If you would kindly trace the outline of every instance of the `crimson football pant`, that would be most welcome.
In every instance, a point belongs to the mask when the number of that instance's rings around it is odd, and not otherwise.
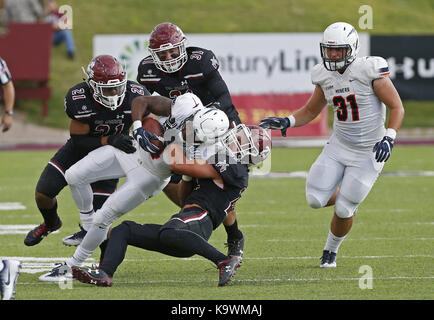
[[[213,224],[207,212],[199,208],[192,207],[183,210],[179,213],[175,214],[165,225],[149,224],[140,225],[132,221],[125,221],[111,231],[110,237],[104,254],[104,258],[100,268],[110,276],[112,276],[125,257],[128,245],[130,245],[147,250],[159,252],[170,256],[183,258],[192,256],[196,254],[210,260],[216,264],[229,258],[207,242],[213,231]]]

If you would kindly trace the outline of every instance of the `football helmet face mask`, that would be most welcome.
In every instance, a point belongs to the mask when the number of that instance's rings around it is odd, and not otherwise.
[[[359,51],[359,37],[355,28],[350,24],[343,22],[336,22],[327,27],[324,32],[322,40],[320,43],[321,58],[322,57],[325,68],[330,71],[337,71],[346,67],[356,58]]]
[[[252,165],[256,165],[262,162],[271,154],[272,144],[272,140],[269,131],[259,126],[253,125],[247,125],[251,133],[252,140],[254,144],[255,150],[257,150],[257,155],[253,154],[249,155],[249,163]]]
[[[186,37],[180,28],[173,24],[168,22],[166,22],[158,25],[154,28],[150,36],[148,48],[155,64],[157,68],[164,72],[173,73],[181,69],[187,60],[186,43]]]
[[[231,156],[244,164],[251,165],[257,165],[266,159],[271,154],[271,138],[267,131],[261,127],[253,125],[249,125],[239,124],[222,137],[220,139],[230,156]]]
[[[88,77],[85,80],[91,89],[94,98],[97,102],[113,111],[117,109],[122,104],[125,96],[127,80],[126,73],[120,62],[115,57],[108,55],[99,55],[91,60],[86,70],[82,67],[83,72]]]

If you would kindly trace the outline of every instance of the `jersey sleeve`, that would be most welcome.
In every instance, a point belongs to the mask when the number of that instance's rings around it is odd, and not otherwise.
[[[311,72],[311,80],[312,84],[317,85],[322,85],[326,78],[327,74],[325,73],[326,71],[323,65],[324,64],[318,64],[314,66]]]
[[[140,84],[146,87],[147,90],[151,93],[155,92],[155,83],[157,83],[159,79],[158,78],[153,69],[154,64],[152,58],[149,56],[145,58],[139,63],[136,81]]]
[[[1,85],[5,85],[9,83],[12,80],[11,75],[6,63],[3,59],[0,58],[0,83]]]
[[[76,103],[72,96],[72,91],[76,89],[72,88],[71,88],[66,95],[64,101],[64,108],[66,113],[69,118],[85,123],[87,123],[86,119],[88,119],[88,117],[84,117],[78,113],[78,111]]]
[[[226,155],[226,159],[222,161],[214,161],[214,163],[211,163],[214,168],[221,177],[225,184],[226,184],[238,187],[244,187],[240,185],[244,180],[243,178],[247,171],[246,165],[242,164],[234,159]],[[216,160],[219,157],[212,156],[207,162],[211,159]]]
[[[128,98],[128,103],[131,107],[133,99],[140,96],[149,96],[151,95],[145,86],[139,84],[132,81],[128,81],[127,84],[127,92],[126,94]],[[144,115],[145,116],[146,116],[150,114],[150,112],[148,109]]]
[[[213,52],[209,50],[205,50],[203,54],[201,60],[201,70],[205,78],[206,77],[212,74],[219,69],[219,62],[217,58]],[[192,56],[195,53],[193,52],[192,52]],[[191,55],[190,58],[192,58]],[[194,55],[193,57],[194,60]]]
[[[387,62],[384,58],[376,56],[369,56],[371,57],[366,57],[365,70],[365,74],[367,78],[371,81],[376,79],[383,78],[389,75],[390,74],[389,67]]]

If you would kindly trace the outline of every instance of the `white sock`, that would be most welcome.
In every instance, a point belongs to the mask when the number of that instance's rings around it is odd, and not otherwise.
[[[106,239],[107,233],[109,228],[103,229],[97,226],[93,225],[88,231],[86,235],[81,243],[77,248],[72,257],[67,260],[66,262],[68,266],[81,266],[87,258],[88,259],[101,243]]]
[[[324,249],[325,250],[330,251],[336,253],[338,252],[339,247],[343,241],[345,239],[346,235],[342,237],[338,237],[334,235],[333,234],[330,230],[328,236]]]
[[[0,260],[0,272],[3,270],[4,266],[3,260]]]
[[[94,211],[89,212],[91,213],[86,214],[80,213],[80,218],[82,225],[83,229],[87,231],[91,228],[93,220],[94,212]]]

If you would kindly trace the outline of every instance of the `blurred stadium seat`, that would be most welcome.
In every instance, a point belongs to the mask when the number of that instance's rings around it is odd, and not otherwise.
[[[10,23],[6,33],[0,36],[0,56],[6,61],[12,76],[16,91],[16,99],[40,99],[42,102],[42,116],[46,117],[48,113],[48,101],[51,95],[51,91],[48,85],[50,74],[50,59],[52,44],[52,25],[45,23],[27,24]]]

